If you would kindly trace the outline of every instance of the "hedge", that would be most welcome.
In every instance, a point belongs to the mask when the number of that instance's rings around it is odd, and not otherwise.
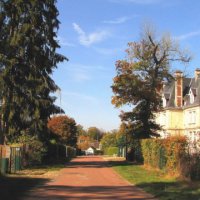
[[[66,155],[68,160],[71,160],[72,158],[76,157],[76,149],[70,146],[66,146],[66,149],[67,155]]]
[[[95,150],[95,155],[103,155],[103,151],[101,150]]]
[[[200,150],[197,148],[195,152],[197,153],[190,153],[191,147],[188,143],[186,138],[182,136],[173,136],[175,137],[170,137],[166,139],[145,139],[141,140],[141,146],[142,156],[143,154],[144,165],[163,170],[167,173],[169,174],[178,175],[192,179],[200,179]]]
[[[49,163],[58,163],[68,161],[75,157],[76,155],[76,149],[72,147],[63,145],[61,144],[54,144],[50,143],[49,145],[48,143],[48,150],[46,156],[44,158],[44,162],[48,164]]]

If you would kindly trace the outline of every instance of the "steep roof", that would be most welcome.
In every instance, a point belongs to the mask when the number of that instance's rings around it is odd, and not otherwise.
[[[183,77],[183,94],[182,92],[183,98],[183,108],[197,105],[200,105],[200,77],[196,78],[187,78]],[[175,103],[175,80],[173,80],[170,82],[165,84],[163,88],[163,99],[164,97],[166,101],[166,105],[165,108],[176,108]],[[194,100],[192,103],[190,100],[190,95],[193,95]]]

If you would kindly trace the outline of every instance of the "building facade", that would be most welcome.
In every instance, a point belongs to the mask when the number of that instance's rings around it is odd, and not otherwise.
[[[187,78],[183,77],[183,73],[180,71],[175,71],[175,79],[169,83],[163,85],[161,92],[163,105],[163,109],[160,112],[156,113],[156,123],[160,124],[163,130],[158,133],[164,138],[173,135],[185,135],[190,141],[194,142],[200,139],[200,68],[195,70],[194,78]]]

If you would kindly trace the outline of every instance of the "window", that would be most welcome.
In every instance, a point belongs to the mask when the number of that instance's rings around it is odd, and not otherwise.
[[[166,106],[167,103],[165,98],[161,99],[163,100],[163,107],[167,107]]]
[[[195,88],[191,88],[189,92],[190,100],[190,104],[194,103],[195,98],[196,94],[196,89]]]
[[[194,103],[194,96],[191,92],[190,97],[190,102],[191,104]]]
[[[190,131],[188,136],[187,137],[191,142],[196,143],[200,138],[200,133],[196,131]]]
[[[189,111],[188,115],[189,114],[188,118],[189,116],[189,124],[195,124],[196,122],[196,111]]]

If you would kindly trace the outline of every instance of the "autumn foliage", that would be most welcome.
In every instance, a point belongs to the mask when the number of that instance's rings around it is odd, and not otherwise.
[[[173,136],[163,139],[145,139],[141,140],[141,149],[144,160],[144,165],[151,168],[155,168],[163,170],[167,174],[179,176],[188,178],[192,180],[200,180],[200,155],[199,142],[191,144],[193,143],[188,142],[187,138],[183,136]]]
[[[171,71],[170,67],[173,61],[179,61],[185,63],[190,61],[190,57],[179,49],[177,45],[170,36],[164,35],[161,37],[156,37],[153,31],[151,31],[151,27],[147,27],[142,33],[142,38],[138,41],[128,43],[128,48],[126,51],[127,54],[125,59],[116,61],[116,75],[113,79],[112,90],[114,94],[112,98],[112,102],[117,108],[126,105],[130,105],[132,108],[127,112],[122,112],[120,116],[121,120],[126,123],[132,128],[133,138],[141,139],[155,137],[159,136],[157,132],[162,128],[155,122],[154,113],[162,109],[162,100],[158,91],[161,87],[163,81],[167,82],[172,79]]]
[[[78,139],[78,148],[82,150],[86,150],[90,147],[91,141],[89,137],[90,136],[80,135]]]
[[[76,123],[74,119],[69,117],[65,115],[59,115],[61,116],[56,116],[52,118],[48,121],[48,127],[52,134],[54,134],[56,137],[58,142],[62,144],[73,146],[77,145],[76,144],[77,138],[76,133],[77,135],[77,128]]]

